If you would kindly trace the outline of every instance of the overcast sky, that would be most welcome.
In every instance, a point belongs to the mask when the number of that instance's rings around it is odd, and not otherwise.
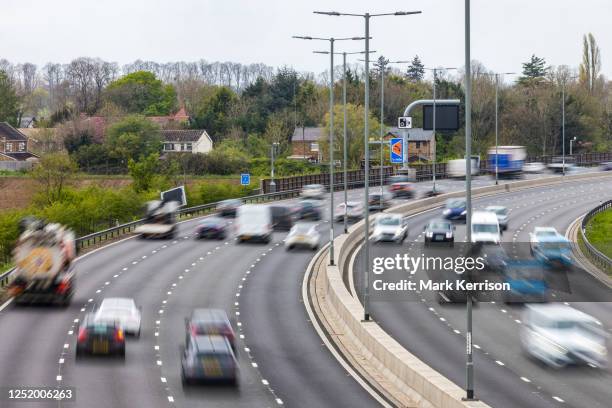
[[[300,71],[323,72],[329,65],[328,56],[311,54],[314,49],[328,49],[329,42],[292,40],[291,35],[332,36],[363,36],[364,19],[356,17],[333,17],[313,15],[312,10],[330,10],[356,13],[422,10],[422,15],[399,17],[379,17],[371,20],[371,47],[392,60],[410,59],[417,53],[426,66],[462,66],[464,61],[464,0],[365,1],[361,0],[18,0],[2,0],[0,26],[0,57],[15,62],[33,62],[40,66],[49,61],[65,63],[78,56],[98,57],[123,64],[138,59],[162,62],[184,60],[232,61],[246,63],[260,62],[274,66],[290,65]],[[534,54],[545,58],[548,64],[578,66],[581,59],[582,35],[592,31],[601,49],[603,74],[612,79],[612,0],[472,0],[472,58],[480,61],[491,70],[520,72],[522,63]],[[337,49],[351,51],[362,50],[363,42],[344,41],[337,43]]]

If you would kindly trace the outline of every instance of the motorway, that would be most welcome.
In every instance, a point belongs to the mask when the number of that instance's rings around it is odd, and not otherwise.
[[[271,244],[236,244],[232,237],[223,241],[198,241],[192,237],[197,220],[180,223],[180,237],[172,241],[127,239],[88,254],[77,261],[78,283],[72,305],[66,309],[6,306],[0,313],[0,330],[2,341],[0,349],[0,385],[5,386],[72,386],[76,388],[77,402],[0,403],[1,407],[174,407],[274,407],[371,407],[380,405],[334,359],[313,329],[302,303],[301,286],[304,272],[313,255],[312,251],[285,252],[283,245],[284,233],[275,233]],[[184,342],[184,318],[195,307],[221,307],[231,315],[239,336],[241,376],[239,389],[212,386],[183,388],[180,381],[179,346]],[[132,296],[143,310],[142,333],[140,339],[128,339],[125,361],[98,359],[74,360],[76,322],[104,298],[113,296]],[[393,307],[389,320],[382,319],[387,313],[385,306],[376,304],[373,313],[386,329],[409,349],[458,384],[462,384],[462,338],[448,334],[448,328],[421,304],[404,305],[408,310]],[[508,374],[514,349],[505,349],[494,356],[507,362],[506,368],[490,367],[490,374],[507,398],[499,406],[543,406],[541,397],[534,400],[515,392],[525,387]],[[566,224],[597,201],[599,196],[611,195],[607,186],[605,191],[589,191],[588,195],[576,189],[572,197],[580,202],[546,214],[546,219]],[[483,384],[486,356],[477,356],[477,391],[487,402],[493,389]],[[606,373],[589,372],[582,393],[600,392],[598,384],[610,380]],[[552,376],[540,368],[549,383],[529,371],[525,374],[549,393],[553,387],[564,389],[562,384],[548,384],[560,378],[564,382],[569,378]],[[475,338],[492,353],[497,350],[485,340],[490,331],[481,328],[478,316]],[[442,180],[437,184],[444,192],[461,189],[462,181]],[[462,327],[461,311],[443,310],[456,327]],[[329,221],[325,219],[318,224],[323,243],[329,234]],[[424,217],[416,217],[410,238],[415,239]],[[517,194],[513,220],[518,220],[519,207],[526,197]],[[349,200],[362,200],[362,189],[349,192]],[[474,187],[491,184],[489,178],[477,178]],[[497,317],[496,322],[506,331],[516,331]],[[418,183],[418,192],[430,189],[429,183]],[[403,325],[389,324],[400,315]],[[342,193],[336,193],[336,203],[342,199]],[[524,219],[531,217],[523,206]],[[604,305],[591,305],[597,311]],[[569,402],[569,395],[558,391]],[[336,223],[336,235],[342,231]]]
[[[521,348],[519,338],[522,307],[482,302],[474,309],[475,387],[477,397],[495,407],[535,407],[568,406],[593,408],[610,406],[612,377],[609,370],[586,367],[572,367],[560,370],[550,369],[528,358]],[[464,304],[439,305],[433,293],[421,293],[409,301],[371,301],[371,314],[381,327],[407,349],[443,375],[462,387],[465,383],[465,335],[466,317]],[[567,182],[562,185],[535,188],[474,199],[474,210],[490,205],[503,205],[510,209],[509,229],[502,234],[502,240],[509,243],[529,243],[528,233],[536,226],[552,226],[564,233],[572,221],[612,195],[612,182],[607,178],[602,180]],[[423,228],[427,221],[442,212],[439,208],[412,216],[409,223],[410,233],[402,251],[423,242]],[[575,307],[596,317],[608,332],[612,332],[612,303],[571,303]],[[584,273],[580,276],[570,273],[568,277],[574,290],[601,287],[595,279]],[[393,256],[399,251],[397,246],[380,244],[373,247],[372,256]],[[356,272],[354,276],[355,288],[360,295],[363,287],[363,274]],[[465,241],[465,225],[457,225],[456,240]],[[362,250],[356,260],[355,271],[363,271]]]
[[[20,386],[70,386],[76,388],[77,403],[65,402],[58,406],[95,408],[144,407],[198,407],[205,403],[207,407],[336,407],[340,406],[371,407],[379,405],[334,359],[313,329],[302,303],[301,288],[304,273],[314,251],[285,251],[283,241],[286,233],[275,233],[271,244],[237,244],[232,238],[221,241],[194,240],[194,227],[198,221],[180,223],[179,238],[170,241],[127,239],[86,255],[75,262],[78,273],[77,289],[71,306],[66,309],[39,307],[16,307],[10,304],[0,311],[0,332],[3,336],[0,351],[0,384],[5,387]],[[209,386],[183,388],[180,379],[180,360],[179,347],[184,341],[184,320],[195,307],[220,307],[231,315],[239,336],[240,388]],[[142,333],[139,339],[128,338],[125,361],[102,359],[85,359],[75,362],[76,323],[104,297],[132,296],[142,308]],[[2,400],[1,407],[57,407],[59,403],[8,403]],[[319,226],[323,238],[329,235],[329,222],[323,220]]]

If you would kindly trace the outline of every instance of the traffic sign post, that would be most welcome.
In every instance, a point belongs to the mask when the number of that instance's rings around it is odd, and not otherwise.
[[[241,185],[250,185],[250,174],[248,173],[242,173],[241,176]]]
[[[401,164],[404,160],[404,146],[402,138],[392,138],[390,141],[390,159],[391,163]]]
[[[407,129],[412,128],[412,117],[407,116],[403,116],[398,118],[398,128],[401,129]]]

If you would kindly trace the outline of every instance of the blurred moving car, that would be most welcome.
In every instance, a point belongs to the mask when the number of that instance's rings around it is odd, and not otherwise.
[[[389,191],[392,195],[392,198],[414,198],[415,194],[415,189],[413,183],[409,182],[393,182],[389,187]]]
[[[289,231],[293,227],[295,219],[299,218],[298,217],[297,211],[292,207],[284,205],[271,205],[270,210],[272,217],[272,226],[273,230],[284,231]]]
[[[391,203],[392,195],[383,191],[382,195],[380,192],[369,193],[368,204],[370,211],[383,211],[391,207]]]
[[[316,225],[307,223],[298,223],[293,226],[288,235],[285,242],[285,249],[290,250],[296,247],[307,247],[315,251],[319,247],[320,235],[317,230]]]
[[[357,220],[363,218],[364,212],[363,205],[359,202],[349,202],[345,203],[340,203],[336,208],[334,213],[334,217],[335,221],[343,221],[345,213],[349,221]]]
[[[408,222],[399,214],[383,213],[378,215],[374,221],[372,236],[372,240],[375,242],[395,242],[401,244],[405,239],[408,233]]]
[[[502,230],[507,230],[508,226],[508,220],[509,216],[508,213],[509,213],[507,208],[503,206],[487,206],[484,211],[487,211],[492,212],[496,214],[499,225]]]
[[[603,162],[605,163],[601,163],[600,168],[601,171],[612,171],[612,162]]]
[[[553,157],[552,161],[548,164],[548,168],[555,173],[561,173],[565,170],[566,172],[574,170],[575,166],[575,158],[566,155],[564,159],[563,156],[556,156],[558,157]]]
[[[185,347],[181,347],[182,354],[181,361],[181,380],[184,385],[190,384],[196,381],[225,382],[229,382],[234,385],[238,385],[239,373],[239,367],[238,362],[230,344],[226,337],[219,335],[197,335],[188,337]]]
[[[425,234],[424,235],[424,245],[427,246],[431,243],[443,242],[450,243],[451,247],[454,243],[454,231],[456,227],[448,220],[440,219],[433,219],[428,222],[424,227]]]
[[[608,335],[600,326],[599,322],[593,317],[572,307],[557,303],[536,305],[527,305],[522,317],[521,334],[521,341],[523,349],[531,356],[553,367],[560,368],[572,364],[587,364],[601,368],[607,366],[607,352],[606,343]]]
[[[220,335],[226,337],[234,351],[237,352],[236,340],[236,336],[227,314],[224,310],[220,309],[197,308],[193,310],[189,318],[185,318],[186,330],[186,344],[189,336],[208,335]]]
[[[270,242],[273,230],[272,223],[272,216],[270,206],[260,205],[248,204],[238,207],[235,226],[236,228],[237,240],[238,244],[248,240],[257,240],[266,243]]]
[[[540,260],[547,262],[559,262],[563,264],[568,264],[572,263],[572,252],[569,240],[558,232],[554,227],[535,227],[533,232],[530,235],[530,253]]]
[[[117,355],[121,357],[125,357],[125,339],[124,332],[119,322],[114,320],[100,320],[92,313],[88,313],[78,325],[78,329],[76,349],[76,357],[78,358],[86,354],[97,355]]]
[[[126,333],[139,337],[141,329],[141,310],[136,305],[134,300],[130,298],[104,298],[101,303],[100,306],[95,315],[98,321],[114,321],[119,323]]]
[[[224,239],[227,234],[227,222],[223,219],[219,217],[209,217],[203,219],[196,228],[196,237],[199,239]]]
[[[300,200],[297,204],[297,214],[299,219],[306,220],[306,219],[311,220],[317,221],[321,219],[321,203],[317,200],[312,200],[308,199],[306,200]]]
[[[545,276],[545,271],[546,265],[540,261],[531,259],[523,260],[518,260],[507,258],[502,269],[502,274],[504,282],[509,284],[510,291],[503,291],[503,299],[505,303],[547,302],[548,286]]]
[[[301,196],[305,198],[309,198],[322,199],[325,193],[325,188],[323,185],[317,184],[309,184],[311,185],[306,185],[302,188],[301,195]]]
[[[466,220],[466,200],[462,198],[451,198],[446,201],[444,209],[442,213],[445,219],[452,220]]]
[[[244,203],[239,199],[228,199],[220,202],[216,207],[220,215],[224,217],[235,217],[238,208]]]
[[[544,164],[540,162],[532,162],[528,163],[523,164],[523,172],[528,173],[534,173],[534,174],[538,173],[542,173],[546,168]]]
[[[495,213],[487,211],[474,211],[471,220],[471,237],[472,243],[479,244],[499,244],[501,240],[501,232],[497,217]]]

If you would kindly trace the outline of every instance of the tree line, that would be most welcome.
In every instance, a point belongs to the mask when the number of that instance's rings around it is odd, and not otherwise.
[[[15,122],[18,114],[38,115],[40,127],[55,126],[60,130],[66,148],[81,165],[97,161],[112,162],[127,171],[128,157],[137,160],[160,148],[155,128],[133,118],[171,114],[184,106],[192,119],[183,126],[208,130],[220,151],[241,157],[240,164],[221,169],[216,165],[191,160],[187,171],[206,169],[225,173],[249,166],[250,160],[268,158],[271,143],[280,143],[279,157],[291,155],[291,136],[296,128],[311,126],[326,126],[329,120],[329,71],[321,74],[301,73],[290,67],[273,68],[260,64],[243,65],[231,63],[181,62],[163,64],[147,61],[137,61],[119,68],[117,64],[89,58],[79,58],[66,65],[48,64],[40,70],[32,64],[13,65],[4,60],[0,61],[0,119]],[[561,152],[562,110],[565,110],[566,143],[577,136],[577,150],[602,151],[612,149],[612,111],[610,102],[611,84],[601,73],[601,52],[593,36],[589,34],[583,37],[583,59],[574,67],[548,65],[544,57],[533,55],[522,62],[522,72],[514,77],[500,78],[498,85],[500,143],[526,145],[530,154],[554,155]],[[405,106],[414,100],[432,97],[432,80],[425,75],[425,66],[417,55],[407,67],[387,65],[384,56],[379,56],[370,72],[371,137],[378,137],[380,126],[380,77],[384,72],[384,127],[393,127]],[[482,62],[472,61],[473,96],[472,109],[473,145],[476,153],[484,154],[494,141],[496,77]],[[364,154],[361,140],[365,74],[358,64],[351,64],[345,74],[340,67],[335,67],[335,116],[341,117],[342,82],[346,78],[349,121],[350,165],[356,166]],[[461,70],[454,75],[441,71],[436,78],[437,98],[457,98],[462,101],[460,118],[463,122],[464,76]],[[463,155],[463,124],[458,132],[437,134],[437,152],[441,159]],[[106,140],[97,140],[89,129],[79,124],[79,114],[83,112],[107,117],[108,124]],[[337,125],[334,148],[340,151],[342,127]],[[114,125],[116,121],[139,122],[138,128]],[[418,128],[422,121],[420,112],[415,112],[413,121]],[[116,144],[117,139],[129,147],[119,154]],[[145,142],[134,142],[143,135]],[[321,148],[328,149],[323,139]]]

